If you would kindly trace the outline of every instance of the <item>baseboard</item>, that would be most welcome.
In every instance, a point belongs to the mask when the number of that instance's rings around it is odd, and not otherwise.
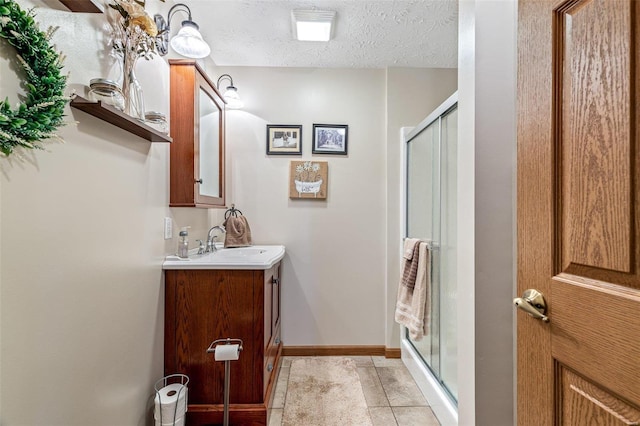
[[[393,358],[400,359],[401,357],[401,349],[399,348],[385,348],[385,358]]]
[[[347,345],[343,346],[284,346],[282,354],[284,356],[371,356],[384,356],[387,358],[401,358],[401,353],[399,348],[387,348],[384,346],[372,345],[350,346]]]

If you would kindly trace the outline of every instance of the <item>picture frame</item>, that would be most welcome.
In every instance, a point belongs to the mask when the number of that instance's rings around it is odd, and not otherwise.
[[[319,154],[347,155],[348,141],[348,125],[330,124],[317,124],[313,123],[313,137],[312,154]]]
[[[327,200],[328,182],[328,161],[323,161],[308,160],[306,161],[290,161],[289,192],[289,199],[302,199]]]
[[[266,125],[266,151],[267,155],[302,155],[302,125]]]

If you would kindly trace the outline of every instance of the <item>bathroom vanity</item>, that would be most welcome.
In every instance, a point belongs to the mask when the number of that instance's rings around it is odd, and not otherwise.
[[[267,425],[269,410],[277,377],[282,345],[280,334],[281,311],[280,280],[281,259],[284,255],[284,246],[255,246],[244,249],[222,249],[215,253],[185,261],[168,258],[163,265],[165,272],[165,333],[164,366],[166,375],[178,373],[189,375],[187,425],[223,424],[224,362],[214,360],[214,355],[206,350],[214,340],[225,338],[242,339],[243,348],[237,361],[230,361],[230,423],[234,425]],[[267,247],[278,247],[282,251],[268,254]]]

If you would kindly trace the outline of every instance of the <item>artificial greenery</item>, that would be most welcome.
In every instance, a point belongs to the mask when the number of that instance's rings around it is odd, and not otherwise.
[[[63,124],[64,108],[70,98],[64,96],[67,77],[61,74],[63,59],[50,43],[51,37],[57,28],[51,28],[46,32],[41,31],[34,19],[33,9],[24,12],[14,0],[0,0],[0,36],[15,47],[17,60],[25,71],[26,79],[22,84],[27,93],[16,108],[12,109],[7,98],[0,103],[0,152],[7,156],[11,154],[16,147],[43,149],[38,142],[45,139],[61,139],[54,131]]]

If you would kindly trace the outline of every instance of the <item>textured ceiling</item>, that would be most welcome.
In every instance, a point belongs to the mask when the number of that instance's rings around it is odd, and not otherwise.
[[[192,10],[193,20],[199,24],[203,35],[212,48],[211,56],[215,63],[221,66],[327,67],[338,68],[433,67],[453,68],[457,66],[457,0],[383,0],[379,1],[355,0],[183,0]],[[336,10],[337,18],[333,39],[328,43],[295,41],[292,36],[290,12],[294,9],[310,9]]]

